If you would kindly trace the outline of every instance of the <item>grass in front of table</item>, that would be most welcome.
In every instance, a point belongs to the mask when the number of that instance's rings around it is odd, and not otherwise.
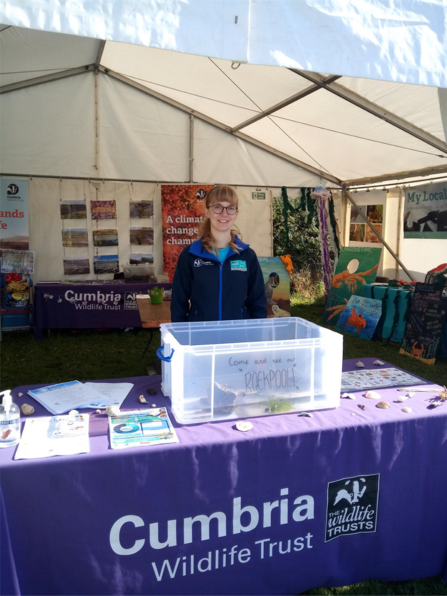
[[[118,330],[84,332],[54,331],[42,341],[37,341],[32,332],[14,333],[4,333],[1,347],[2,365],[0,388],[4,389],[31,384],[50,384],[73,380],[81,381],[142,376],[147,375],[147,366],[156,363],[155,349],[160,345],[160,334],[155,330],[153,340],[144,358],[142,352],[149,336],[149,331],[140,329],[126,332]],[[400,355],[398,346],[376,341],[368,342],[345,334],[344,339],[344,358],[358,358],[372,357],[381,359],[440,385],[447,385],[447,361],[438,359],[434,366],[429,366],[405,355]],[[314,596],[353,595],[383,596],[401,595],[406,596],[447,595],[447,587],[439,576],[420,580],[396,582],[369,581],[338,588],[315,588],[305,593]],[[303,304],[303,300],[292,300],[292,314],[320,324],[324,307],[322,303]]]

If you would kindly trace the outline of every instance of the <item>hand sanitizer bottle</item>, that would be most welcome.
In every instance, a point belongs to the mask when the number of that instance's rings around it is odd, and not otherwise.
[[[9,390],[0,393],[0,448],[12,447],[18,444],[20,440],[20,409],[12,400],[11,391]]]

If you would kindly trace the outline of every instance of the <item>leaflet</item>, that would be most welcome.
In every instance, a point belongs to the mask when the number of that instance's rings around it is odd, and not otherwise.
[[[28,391],[28,394],[35,399],[51,413],[55,415],[66,413],[73,409],[87,407],[92,403],[100,402],[104,401],[104,396],[99,392],[77,381],[58,384]]]
[[[384,387],[401,386],[417,384],[424,384],[424,381],[415,377],[404,371],[394,368],[384,368],[382,369],[362,369],[354,371],[344,372],[342,374],[341,391],[346,391],[351,390],[358,391],[366,389],[370,389]]]
[[[130,447],[137,447],[151,445],[179,442],[177,435],[167,414],[166,408],[154,408],[152,409],[128,411],[117,417],[109,417],[110,442],[112,449],[120,449]]]
[[[115,406],[120,407],[130,391],[133,387],[133,383],[109,383],[87,382],[83,385],[101,393],[103,398],[102,401],[94,402],[84,407],[95,408],[106,408],[109,406]]]
[[[13,459],[32,459],[49,457],[57,455],[71,455],[89,452],[89,414],[79,414],[75,416],[59,416],[35,418],[26,420],[21,440],[16,453]]]

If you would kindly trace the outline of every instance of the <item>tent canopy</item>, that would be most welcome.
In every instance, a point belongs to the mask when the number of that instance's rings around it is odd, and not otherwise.
[[[447,171],[447,147],[442,113],[447,111],[447,91],[433,87],[307,72],[295,69],[248,64],[115,42],[105,42],[82,37],[11,27],[2,30],[0,89],[3,107],[3,172],[39,174],[35,169],[23,169],[24,147],[32,147],[33,141],[18,120],[26,113],[29,128],[31,115],[34,140],[44,136],[39,127],[49,128],[54,121],[54,111],[67,115],[63,128],[69,134],[69,120],[79,133],[79,123],[93,119],[100,128],[99,143],[105,145],[101,176],[123,176],[122,168],[107,161],[112,136],[121,138],[122,146],[140,147],[139,159],[152,158],[147,143],[162,146],[162,136],[169,151],[190,152],[189,125],[185,115],[194,115],[196,146],[195,162],[194,181],[224,180],[228,170],[219,175],[214,155],[209,154],[210,144],[231,135],[226,148],[243,154],[257,147],[274,154],[316,179],[338,187],[343,181],[351,184],[387,180],[406,172],[432,175]],[[162,180],[189,180],[187,162],[182,158],[183,171],[162,167],[151,178]],[[229,181],[272,184],[267,179],[233,180],[230,174]],[[99,104],[95,111],[93,87],[101,86]],[[142,169],[134,168],[127,176],[145,178]],[[92,175],[90,168],[81,166],[76,173],[80,175]],[[14,145],[20,141],[23,150],[14,152]],[[95,82],[94,72],[102,76]]]

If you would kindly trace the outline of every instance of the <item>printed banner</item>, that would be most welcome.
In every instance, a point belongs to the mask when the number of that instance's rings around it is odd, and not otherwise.
[[[404,338],[401,345],[400,352],[421,360],[429,365],[435,363],[441,340],[443,326],[447,316],[447,286],[418,283],[415,289],[413,301],[405,329]]]
[[[404,218],[404,238],[447,238],[447,181],[438,183],[431,183],[426,186],[416,186],[405,189]]]
[[[267,315],[269,318],[276,317],[286,317],[290,316],[290,277],[285,265],[280,257],[258,257],[263,275],[267,301]]]
[[[2,178],[0,182],[0,248],[19,250],[29,250],[29,221],[28,196],[29,184],[27,180],[21,180]]]
[[[326,304],[326,309],[324,315],[324,322],[335,325],[348,304],[350,297],[354,294],[362,294],[362,285],[374,283],[376,277],[382,250],[382,248],[364,247],[346,247],[341,249],[340,254],[335,273],[332,279],[331,288]]]
[[[199,234],[200,225],[205,215],[205,200],[207,192],[212,189],[214,185],[161,185],[162,220],[163,230],[163,266],[165,274],[168,275],[169,281],[173,280],[178,258],[183,248],[196,240]]]
[[[382,313],[382,301],[358,296],[351,296],[347,305],[338,320],[336,328],[342,332],[367,340],[371,340]]]
[[[383,237],[384,210],[384,206],[380,204],[376,204],[372,205],[364,205],[356,207],[352,206],[351,208],[350,231],[350,241],[355,242],[363,242],[376,243],[380,244],[380,240],[366,223],[362,216],[366,217],[374,226],[378,233],[380,233]]]

